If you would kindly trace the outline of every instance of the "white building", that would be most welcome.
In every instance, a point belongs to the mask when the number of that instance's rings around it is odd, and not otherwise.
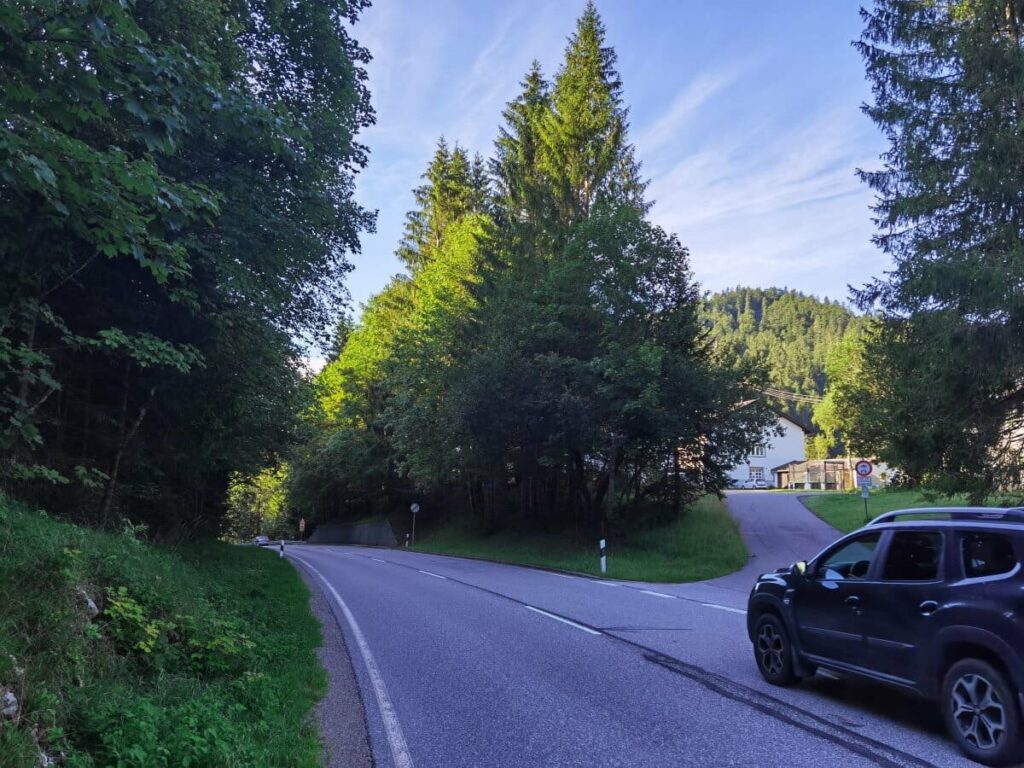
[[[803,427],[787,417],[780,415],[777,418],[777,425],[782,434],[772,434],[773,430],[765,434],[761,445],[755,447],[750,455],[742,462],[729,471],[729,476],[736,485],[748,480],[762,479],[774,488],[776,481],[776,476],[771,469],[790,462],[806,460],[805,431]]]

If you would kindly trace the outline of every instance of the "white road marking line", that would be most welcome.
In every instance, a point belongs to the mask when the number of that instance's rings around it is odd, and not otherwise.
[[[646,594],[663,598],[675,599],[673,595],[671,595],[655,591],[647,590],[640,590],[641,592]]]
[[[726,606],[716,604],[706,603],[702,603],[703,606],[708,607],[744,615],[746,615],[747,611]]]
[[[387,561],[375,557],[371,557],[371,559],[377,562],[382,563],[386,563]]]
[[[600,585],[612,587],[616,587],[620,586],[618,583],[605,581],[597,581],[596,583],[600,584]]]
[[[592,635],[599,635],[602,633],[599,632],[556,615],[534,607],[533,606],[525,605],[527,609],[565,624]]]
[[[433,577],[438,579],[447,580],[448,577],[423,570],[419,570],[420,573]]]
[[[576,577],[566,574],[554,572],[550,572],[552,573],[552,575],[568,579],[572,579],[576,578]]]
[[[334,588],[318,570],[303,560],[303,564],[318,576],[342,610],[362,655],[378,704],[394,763],[397,768],[412,768],[413,761],[403,734],[396,712],[390,699],[382,676],[363,633],[347,605]]]

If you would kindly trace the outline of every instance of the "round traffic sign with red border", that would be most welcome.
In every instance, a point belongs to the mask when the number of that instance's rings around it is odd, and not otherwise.
[[[856,463],[855,470],[858,476],[863,477],[867,477],[871,475],[873,471],[873,466],[871,462],[866,460],[861,460]]]

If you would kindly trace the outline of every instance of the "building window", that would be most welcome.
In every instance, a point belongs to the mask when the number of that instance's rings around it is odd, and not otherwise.
[[[749,479],[754,480],[765,480],[764,468],[757,466],[749,466]]]
[[[766,449],[764,445],[754,446],[751,455],[755,457],[764,457],[766,454]]]

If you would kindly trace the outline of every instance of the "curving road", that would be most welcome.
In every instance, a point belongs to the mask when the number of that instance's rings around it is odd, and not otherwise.
[[[781,690],[765,684],[756,671],[745,629],[745,598],[754,573],[810,557],[838,535],[807,512],[794,495],[755,493],[730,493],[728,503],[750,545],[753,561],[739,573],[713,581],[687,585],[658,585],[605,581],[511,566],[395,550],[337,546],[291,547],[288,554],[323,591],[344,633],[363,700],[372,752],[377,766],[786,766],[968,766],[943,735],[940,718],[928,707],[899,693],[818,676],[799,687]],[[336,658],[339,674],[346,673],[348,660]]]

